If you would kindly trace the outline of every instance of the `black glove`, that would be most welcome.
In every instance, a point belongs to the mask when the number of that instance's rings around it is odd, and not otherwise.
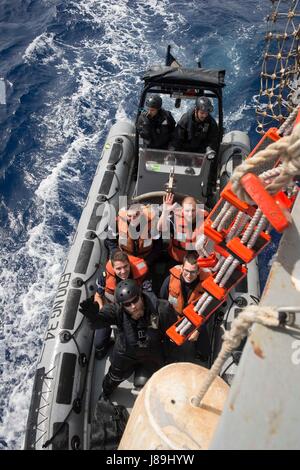
[[[115,304],[105,304],[99,313],[101,320],[107,324],[105,325],[109,325],[116,324],[116,318],[119,307]]]
[[[105,304],[103,308],[99,311],[99,305],[93,301],[93,298],[90,298],[80,303],[79,311],[87,318],[92,329],[98,329],[106,327],[116,323],[116,316],[118,309],[117,305],[111,304]]]
[[[100,316],[99,315],[99,307],[98,303],[94,302],[93,298],[89,298],[84,301],[80,303],[80,307],[79,310],[88,320],[92,329],[97,329],[103,327],[103,323]]]

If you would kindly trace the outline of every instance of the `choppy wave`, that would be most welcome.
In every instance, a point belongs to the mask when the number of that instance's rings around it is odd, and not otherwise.
[[[44,0],[42,20],[38,9],[34,17],[35,2],[28,2],[22,14],[32,29],[19,45],[18,53],[10,56],[10,67],[6,66],[6,77],[13,84],[9,104],[5,113],[1,110],[0,117],[7,135],[3,149],[5,169],[2,174],[3,188],[0,205],[1,229],[0,266],[0,304],[2,308],[0,332],[0,339],[5,335],[6,359],[0,367],[2,382],[0,401],[0,446],[3,438],[10,449],[21,448],[24,435],[34,373],[55,290],[72,237],[99,158],[106,133],[115,119],[132,119],[135,113],[141,84],[139,76],[149,63],[163,63],[167,44],[172,44],[180,62],[192,67],[200,55],[204,66],[226,68],[228,86],[225,90],[226,127],[228,131],[237,125],[243,130],[250,129],[253,118],[252,97],[256,92],[257,46],[261,47],[260,25],[248,25],[257,18],[248,18],[248,2],[225,2],[218,11],[218,2],[166,0],[84,0],[63,2]],[[7,9],[19,10],[21,2],[5,0]]]

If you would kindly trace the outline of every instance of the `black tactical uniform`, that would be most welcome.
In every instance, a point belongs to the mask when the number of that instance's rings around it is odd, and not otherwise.
[[[156,149],[167,149],[175,127],[175,121],[171,113],[161,108],[156,115],[152,118],[144,112],[140,114],[137,125],[137,129],[140,135],[143,139],[146,147]]]
[[[214,118],[210,115],[207,116],[205,120],[201,122],[196,121],[194,109],[183,115],[176,126],[172,140],[169,146],[170,149],[181,151],[190,152],[205,153],[207,147],[209,147],[216,152],[218,148],[218,126]]]
[[[120,304],[107,305],[99,312],[97,307],[90,299],[81,303],[81,312],[88,318],[93,329],[103,328],[112,325],[117,325],[118,332],[111,359],[111,365],[103,381],[103,393],[107,398],[119,384],[131,375],[138,365],[142,364],[147,366],[150,375],[164,365],[163,349],[162,344],[165,337],[164,333],[165,331],[159,318],[162,311],[164,318],[169,316],[168,312],[174,309],[165,300],[158,300],[153,293],[147,293],[143,292],[141,295],[144,303],[144,316],[137,320],[133,319]]]

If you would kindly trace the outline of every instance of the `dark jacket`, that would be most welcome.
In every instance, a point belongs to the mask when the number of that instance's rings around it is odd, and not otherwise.
[[[174,150],[190,152],[205,153],[208,146],[217,153],[218,147],[218,137],[219,133],[217,124],[213,117],[209,115],[207,117],[202,123],[195,120],[194,110],[191,110],[183,115],[176,126],[173,137],[169,146],[169,148]]]
[[[142,295],[144,302],[144,316],[138,320],[133,320],[120,305],[114,304],[104,305],[103,309],[101,309],[97,321],[97,328],[106,327],[109,325],[116,325],[119,333],[119,343],[122,343],[122,350],[140,347],[148,347],[147,341],[155,336],[157,340],[162,340],[165,332],[165,326],[160,321],[160,314],[168,315],[168,311],[173,312],[173,308],[166,301],[158,299],[153,293],[143,292]]]
[[[152,118],[148,117],[145,113],[141,113],[138,119],[137,128],[140,135],[143,139],[146,147],[156,149],[167,149],[176,124],[174,119],[171,113],[167,111],[162,108],[158,112],[155,117]]]

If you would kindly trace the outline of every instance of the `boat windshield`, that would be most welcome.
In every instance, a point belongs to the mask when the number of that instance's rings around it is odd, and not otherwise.
[[[144,162],[146,170],[151,172],[168,173],[168,175],[173,167],[175,174],[183,174],[191,176],[199,176],[201,171],[205,154],[182,152],[165,150],[149,149],[140,149],[140,157]]]

